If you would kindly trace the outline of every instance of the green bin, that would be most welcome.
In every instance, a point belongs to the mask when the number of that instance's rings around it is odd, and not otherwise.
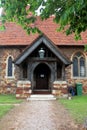
[[[77,91],[77,95],[82,95],[82,83],[77,83],[76,86]]]

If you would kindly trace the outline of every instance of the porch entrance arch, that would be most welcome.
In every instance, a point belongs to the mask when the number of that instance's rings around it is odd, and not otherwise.
[[[41,64],[37,65],[34,71],[34,80],[35,84],[33,90],[33,92],[38,92],[42,93],[47,92],[51,92],[50,85],[51,72],[49,67],[44,63],[39,63]]]
[[[47,91],[51,93],[57,94],[58,92],[57,84],[58,84],[59,81],[64,81],[66,78],[65,71],[65,67],[71,64],[71,61],[66,58],[68,57],[65,57],[59,48],[58,49],[56,45],[54,45],[54,43],[44,35],[37,37],[37,39],[33,41],[31,45],[25,49],[24,50],[14,61],[15,64],[19,66],[20,71],[20,75],[18,72],[19,78],[20,80],[22,80],[22,82],[23,86],[19,85],[17,89],[18,92],[17,95],[19,94],[20,96],[19,86],[21,86],[23,90],[23,95],[21,96],[25,95],[24,92],[29,95],[35,92],[36,91],[40,92],[42,94],[41,92],[45,91],[47,92]],[[44,56],[42,57],[38,54],[41,54],[42,50],[44,51]],[[28,82],[30,84],[27,84],[27,80]],[[19,83],[21,83],[21,81],[20,81]],[[56,82],[57,80],[58,82]]]

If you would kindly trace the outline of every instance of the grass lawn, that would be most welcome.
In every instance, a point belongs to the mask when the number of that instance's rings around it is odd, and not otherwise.
[[[22,102],[22,100],[16,99],[15,95],[7,94],[8,95],[2,94],[0,96],[0,104],[13,104]]]
[[[59,102],[64,105],[66,109],[68,109],[71,115],[75,120],[77,123],[83,123],[86,118],[87,120],[87,95],[84,95],[80,96],[74,96],[72,100],[64,99],[59,99]]]
[[[10,110],[14,107],[14,104],[21,103],[23,101],[21,100],[16,99],[15,95],[9,95],[11,94],[7,95],[3,94],[3,96],[1,93],[0,98],[0,105],[1,103],[0,108],[0,119],[2,117]],[[9,105],[8,106],[8,104],[9,104]]]
[[[0,119],[2,117],[10,110],[15,106],[11,105],[0,105]]]

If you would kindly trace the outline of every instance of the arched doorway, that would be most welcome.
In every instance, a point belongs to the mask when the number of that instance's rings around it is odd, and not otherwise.
[[[40,64],[35,68],[34,73],[34,78],[35,84],[33,89],[33,93],[42,93],[40,94],[45,93],[50,93],[51,91],[50,82],[51,72],[49,68],[46,64],[42,63]]]

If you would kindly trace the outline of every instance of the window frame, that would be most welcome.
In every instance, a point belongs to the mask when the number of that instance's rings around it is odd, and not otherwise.
[[[6,74],[5,78],[9,78],[10,79],[15,78],[14,73],[14,68],[15,70],[14,65],[12,62],[12,76],[8,76],[8,61],[10,57],[11,57],[13,61],[13,56],[9,55],[6,60]]]
[[[74,72],[73,67],[73,63],[72,65],[71,69],[72,67],[72,73],[71,74],[73,79],[82,79],[87,78],[86,71],[86,59],[84,54],[80,51],[79,51],[75,53],[74,54],[72,57],[72,63],[75,57],[78,59],[78,76],[74,76],[74,74],[73,70]],[[83,58],[84,58],[84,65],[85,71],[83,72],[85,72],[84,76],[81,76],[81,66],[80,59]],[[79,52],[81,54],[82,55],[78,57],[76,56]]]

